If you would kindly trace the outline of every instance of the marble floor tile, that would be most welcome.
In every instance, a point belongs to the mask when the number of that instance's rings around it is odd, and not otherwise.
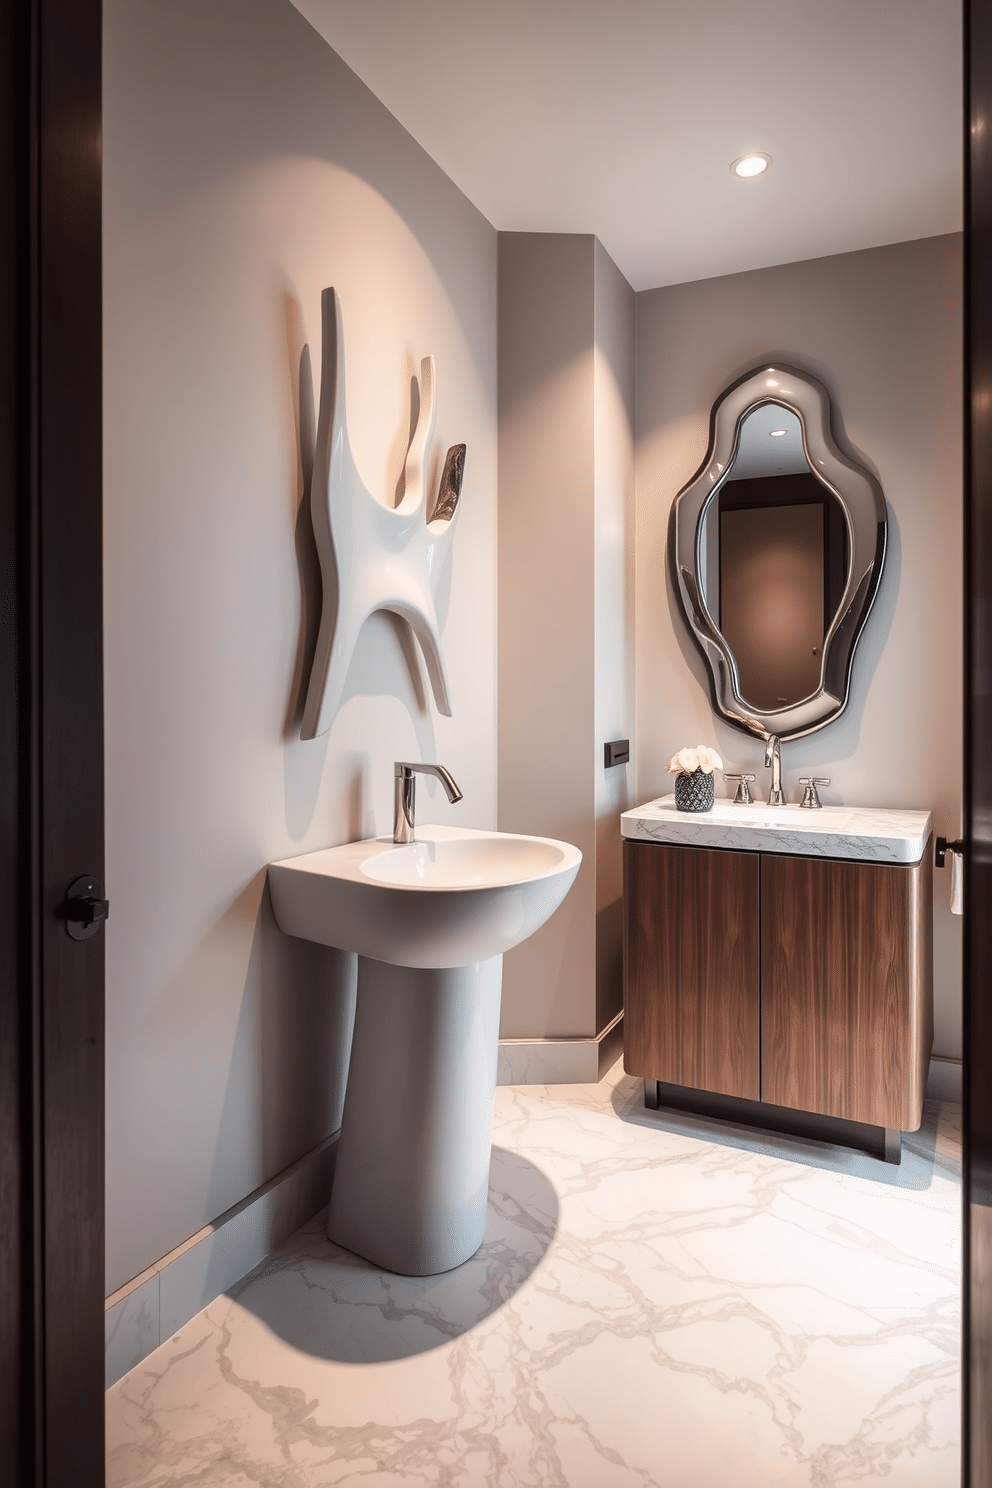
[[[108,1388],[156,1348],[160,1340],[160,1276],[156,1272],[105,1312],[105,1387]]]
[[[929,1103],[921,1132],[906,1140],[900,1168],[842,1149],[643,1108],[640,1085],[618,1067],[598,1086],[502,1087],[497,1092],[489,1218],[484,1246],[470,1262],[441,1278],[404,1278],[381,1273],[327,1241],[318,1218],[112,1387],[107,1396],[108,1488],[220,1485],[488,1488],[824,1488],[879,1479],[892,1488],[955,1488],[959,1481],[959,1112]]]

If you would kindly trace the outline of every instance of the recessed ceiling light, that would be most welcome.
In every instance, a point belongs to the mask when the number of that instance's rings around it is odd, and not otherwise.
[[[771,157],[765,153],[753,152],[738,158],[730,166],[731,172],[739,178],[748,179],[756,177],[765,172],[771,163]]]
[[[784,429],[777,429],[769,431],[771,437],[784,437],[787,431]]]

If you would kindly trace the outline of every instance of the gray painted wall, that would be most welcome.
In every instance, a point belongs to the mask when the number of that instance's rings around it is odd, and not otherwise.
[[[962,726],[961,239],[949,235],[662,289],[637,295],[637,487],[636,566],[637,624],[637,797],[643,801],[672,790],[667,761],[680,745],[704,742],[717,746],[729,770],[754,770],[763,795],[768,781],[759,744],[713,718],[701,660],[685,634],[667,576],[666,539],[671,502],[706,456],[710,405],[727,383],[766,358],[804,367],[824,382],[835,402],[838,429],[854,453],[880,480],[890,512],[890,550],[880,592],[856,656],[850,704],[842,718],[819,733],[782,746],[783,772],[790,799],[797,799],[797,777],[814,771],[832,777],[824,802],[933,809],[936,833],[957,837],[960,823]],[[961,921],[948,913],[949,873],[935,875],[935,1050],[938,1055],[960,1057]]]
[[[268,860],[389,829],[394,758],[442,759],[465,792],[455,809],[430,782],[419,787],[421,819],[495,825],[496,233],[286,0],[108,0],[104,28],[107,878],[114,914],[107,933],[107,1290],[112,1291],[320,1142],[339,1123],[354,988],[348,958],[280,935],[264,887]],[[398,628],[382,618],[365,627],[331,733],[306,744],[299,739],[300,697],[317,615],[313,541],[303,501],[310,400],[319,376],[320,289],[336,284],[343,304],[349,422],[356,463],[371,491],[394,503],[411,427],[411,381],[424,354],[437,356],[438,450],[465,439],[468,450],[462,508],[441,618],[455,717],[440,719],[428,702],[421,665]]]
[[[630,735],[632,713],[632,597],[628,556],[633,505],[633,291],[592,236],[502,233],[499,237],[499,824],[503,830],[537,832],[571,841],[583,850],[584,864],[569,897],[546,927],[505,957],[501,1035],[512,1038],[590,1037],[598,1033],[621,1006],[618,813],[626,803],[626,769],[603,772],[603,738]]]

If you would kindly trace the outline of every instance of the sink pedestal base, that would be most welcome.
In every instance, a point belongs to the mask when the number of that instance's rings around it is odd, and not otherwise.
[[[357,1003],[352,1051],[327,1229],[329,1239],[390,1272],[427,1276],[455,1268],[474,1254],[484,1240],[497,1064],[502,955],[469,966],[438,970],[400,967],[359,956]]]

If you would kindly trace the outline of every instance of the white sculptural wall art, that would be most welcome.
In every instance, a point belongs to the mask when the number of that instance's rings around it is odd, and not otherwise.
[[[419,416],[406,459],[404,495],[397,507],[388,509],[366,489],[355,466],[347,431],[343,345],[340,304],[335,288],[326,288],[322,295],[322,351],[320,401],[311,494],[312,521],[323,581],[322,613],[301,728],[302,739],[312,739],[328,731],[341,701],[346,676],[361,626],[376,611],[389,611],[409,625],[420,645],[438,712],[451,717],[450,689],[440,639],[435,590],[454,533],[465,460],[465,444],[452,446],[447,453],[436,502],[428,519],[426,507],[427,464],[435,417],[434,359],[427,356],[421,364]],[[337,589],[337,606],[328,600]]]

